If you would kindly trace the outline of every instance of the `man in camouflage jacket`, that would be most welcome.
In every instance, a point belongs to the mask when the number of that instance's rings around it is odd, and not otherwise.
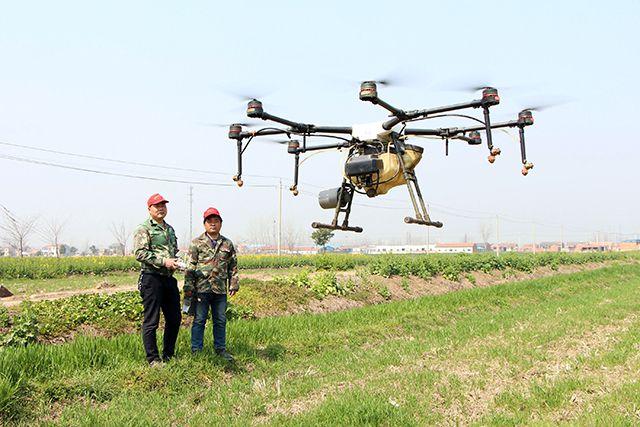
[[[212,312],[213,324],[214,347],[217,354],[229,361],[234,361],[226,348],[226,323],[227,291],[231,297],[239,290],[239,283],[236,252],[233,243],[228,239],[220,234],[222,219],[218,210],[214,208],[209,208],[203,213],[205,232],[191,242],[189,253],[189,258],[186,269],[184,290],[185,298],[192,298],[195,304],[195,316],[191,332],[191,347],[193,352],[201,351],[203,347],[204,330],[210,307]]]
[[[181,319],[179,290],[173,273],[178,267],[178,261],[176,255],[178,250],[177,241],[174,229],[164,221],[167,213],[167,201],[160,194],[154,194],[147,201],[150,218],[143,222],[136,230],[134,236],[134,253],[136,258],[141,264],[141,273],[138,285],[144,308],[144,316],[142,326],[142,335],[147,361],[152,365],[160,363],[173,357]],[[158,351],[156,336],[161,310],[164,314],[165,324],[163,343],[163,353],[161,358]]]

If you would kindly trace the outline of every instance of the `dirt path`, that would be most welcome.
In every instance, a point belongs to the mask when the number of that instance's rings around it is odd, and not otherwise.
[[[415,277],[404,279],[400,277],[385,278],[378,276],[371,276],[374,282],[383,283],[388,289],[392,300],[413,298],[425,295],[432,295],[446,293],[466,288],[492,286],[504,283],[597,269],[613,264],[619,261],[599,263],[592,263],[580,265],[562,265],[556,270],[546,267],[539,268],[530,273],[511,271],[507,272],[498,270],[489,273],[477,272],[461,275],[460,281],[451,281],[439,276],[426,280]],[[69,290],[35,294],[27,296],[19,295],[0,299],[0,305],[7,307],[14,307],[25,301],[35,301],[54,300],[78,295],[93,294],[111,294],[119,292],[132,291],[137,289],[136,285],[111,285],[103,283],[94,288]],[[355,301],[342,297],[330,296],[322,300],[312,301],[310,307],[300,307],[292,312],[304,311],[321,312],[342,310],[376,302],[383,302],[385,298],[381,296],[377,297],[380,301]],[[284,274],[276,271],[265,272],[254,271],[241,274],[241,278],[267,281]],[[357,274],[353,271],[337,272],[338,279],[354,278]],[[408,280],[407,287],[402,285],[402,280]]]
[[[0,300],[0,304],[6,307],[10,307],[18,305],[24,301],[34,301],[54,300],[69,297],[76,295],[91,294],[111,294],[119,292],[132,291],[137,289],[137,285],[126,285],[122,286],[117,286],[101,288],[78,289],[35,294],[27,296],[21,295],[15,295],[11,297],[3,298]]]

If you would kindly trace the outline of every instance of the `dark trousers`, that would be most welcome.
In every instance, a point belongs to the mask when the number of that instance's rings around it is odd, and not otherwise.
[[[209,310],[211,309],[213,325],[214,349],[219,350],[226,349],[226,318],[227,298],[227,294],[203,293],[197,293],[196,312],[191,331],[191,347],[192,351],[199,351],[203,349],[204,332]]]
[[[140,280],[140,289],[144,310],[144,317],[142,327],[142,337],[148,363],[160,360],[157,344],[156,333],[159,323],[161,309],[165,319],[163,343],[163,352],[162,359],[168,359],[173,357],[177,338],[181,321],[180,298],[176,279],[172,277],[146,273],[142,273]]]

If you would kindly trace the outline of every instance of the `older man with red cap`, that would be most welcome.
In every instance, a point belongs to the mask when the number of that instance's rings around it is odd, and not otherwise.
[[[142,327],[142,336],[148,362],[153,365],[166,361],[174,356],[176,342],[181,321],[180,299],[177,281],[172,275],[179,265],[176,256],[178,249],[177,240],[174,229],[165,222],[168,201],[162,196],[156,193],[148,199],[147,204],[150,217],[137,228],[134,235],[134,253],[137,259],[141,264],[141,273],[138,285],[144,308],[144,317]],[[159,324],[160,310],[164,313],[165,320],[162,359],[159,355],[156,338],[156,332]]]
[[[191,347],[193,352],[201,351],[203,347],[204,331],[209,309],[211,309],[213,322],[214,350],[217,354],[232,363],[233,358],[226,348],[226,323],[227,291],[231,297],[239,290],[236,253],[233,242],[220,234],[222,223],[221,213],[215,208],[210,207],[203,214],[205,232],[191,242],[189,253],[189,260],[186,267],[184,293],[186,298],[192,298],[195,304],[195,317],[191,332]]]

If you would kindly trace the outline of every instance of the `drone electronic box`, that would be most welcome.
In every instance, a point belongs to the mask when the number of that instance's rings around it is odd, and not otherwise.
[[[267,127],[254,131],[243,130],[244,123],[230,124],[228,137],[237,141],[237,156],[238,172],[232,179],[242,187],[242,156],[253,138],[265,136],[286,135],[287,152],[294,156],[294,181],[290,189],[294,195],[298,195],[298,183],[300,155],[307,152],[331,149],[348,149],[348,155],[344,165],[342,182],[339,187],[319,192],[319,203],[322,208],[335,211],[331,224],[313,222],[311,227],[335,230],[362,232],[362,227],[348,225],[354,194],[359,193],[372,198],[386,194],[391,188],[406,184],[415,214],[404,218],[405,223],[441,227],[443,223],[430,219],[414,170],[422,158],[423,147],[406,143],[408,139],[415,136],[429,136],[444,139],[447,156],[450,140],[458,140],[473,145],[482,145],[480,130],[484,131],[489,152],[488,161],[493,164],[502,151],[493,145],[491,130],[499,128],[518,128],[522,165],[522,174],[526,176],[534,165],[526,160],[524,128],[534,123],[532,109],[526,109],[518,113],[517,120],[491,124],[489,108],[500,103],[500,98],[497,89],[490,87],[477,88],[482,92],[481,98],[469,102],[417,110],[404,110],[397,108],[382,100],[378,95],[377,86],[385,82],[365,81],[360,84],[359,99],[381,106],[390,113],[385,121],[347,127],[327,126],[296,122],[266,113],[260,100],[252,99],[248,102],[247,117],[271,121],[285,126],[287,128]],[[479,126],[424,129],[406,127],[409,123],[439,117],[462,117],[480,122]],[[453,111],[482,108],[484,120],[462,114],[449,113]],[[337,139],[336,143],[312,145],[307,144],[312,136]],[[292,135],[300,138],[292,140]]]

